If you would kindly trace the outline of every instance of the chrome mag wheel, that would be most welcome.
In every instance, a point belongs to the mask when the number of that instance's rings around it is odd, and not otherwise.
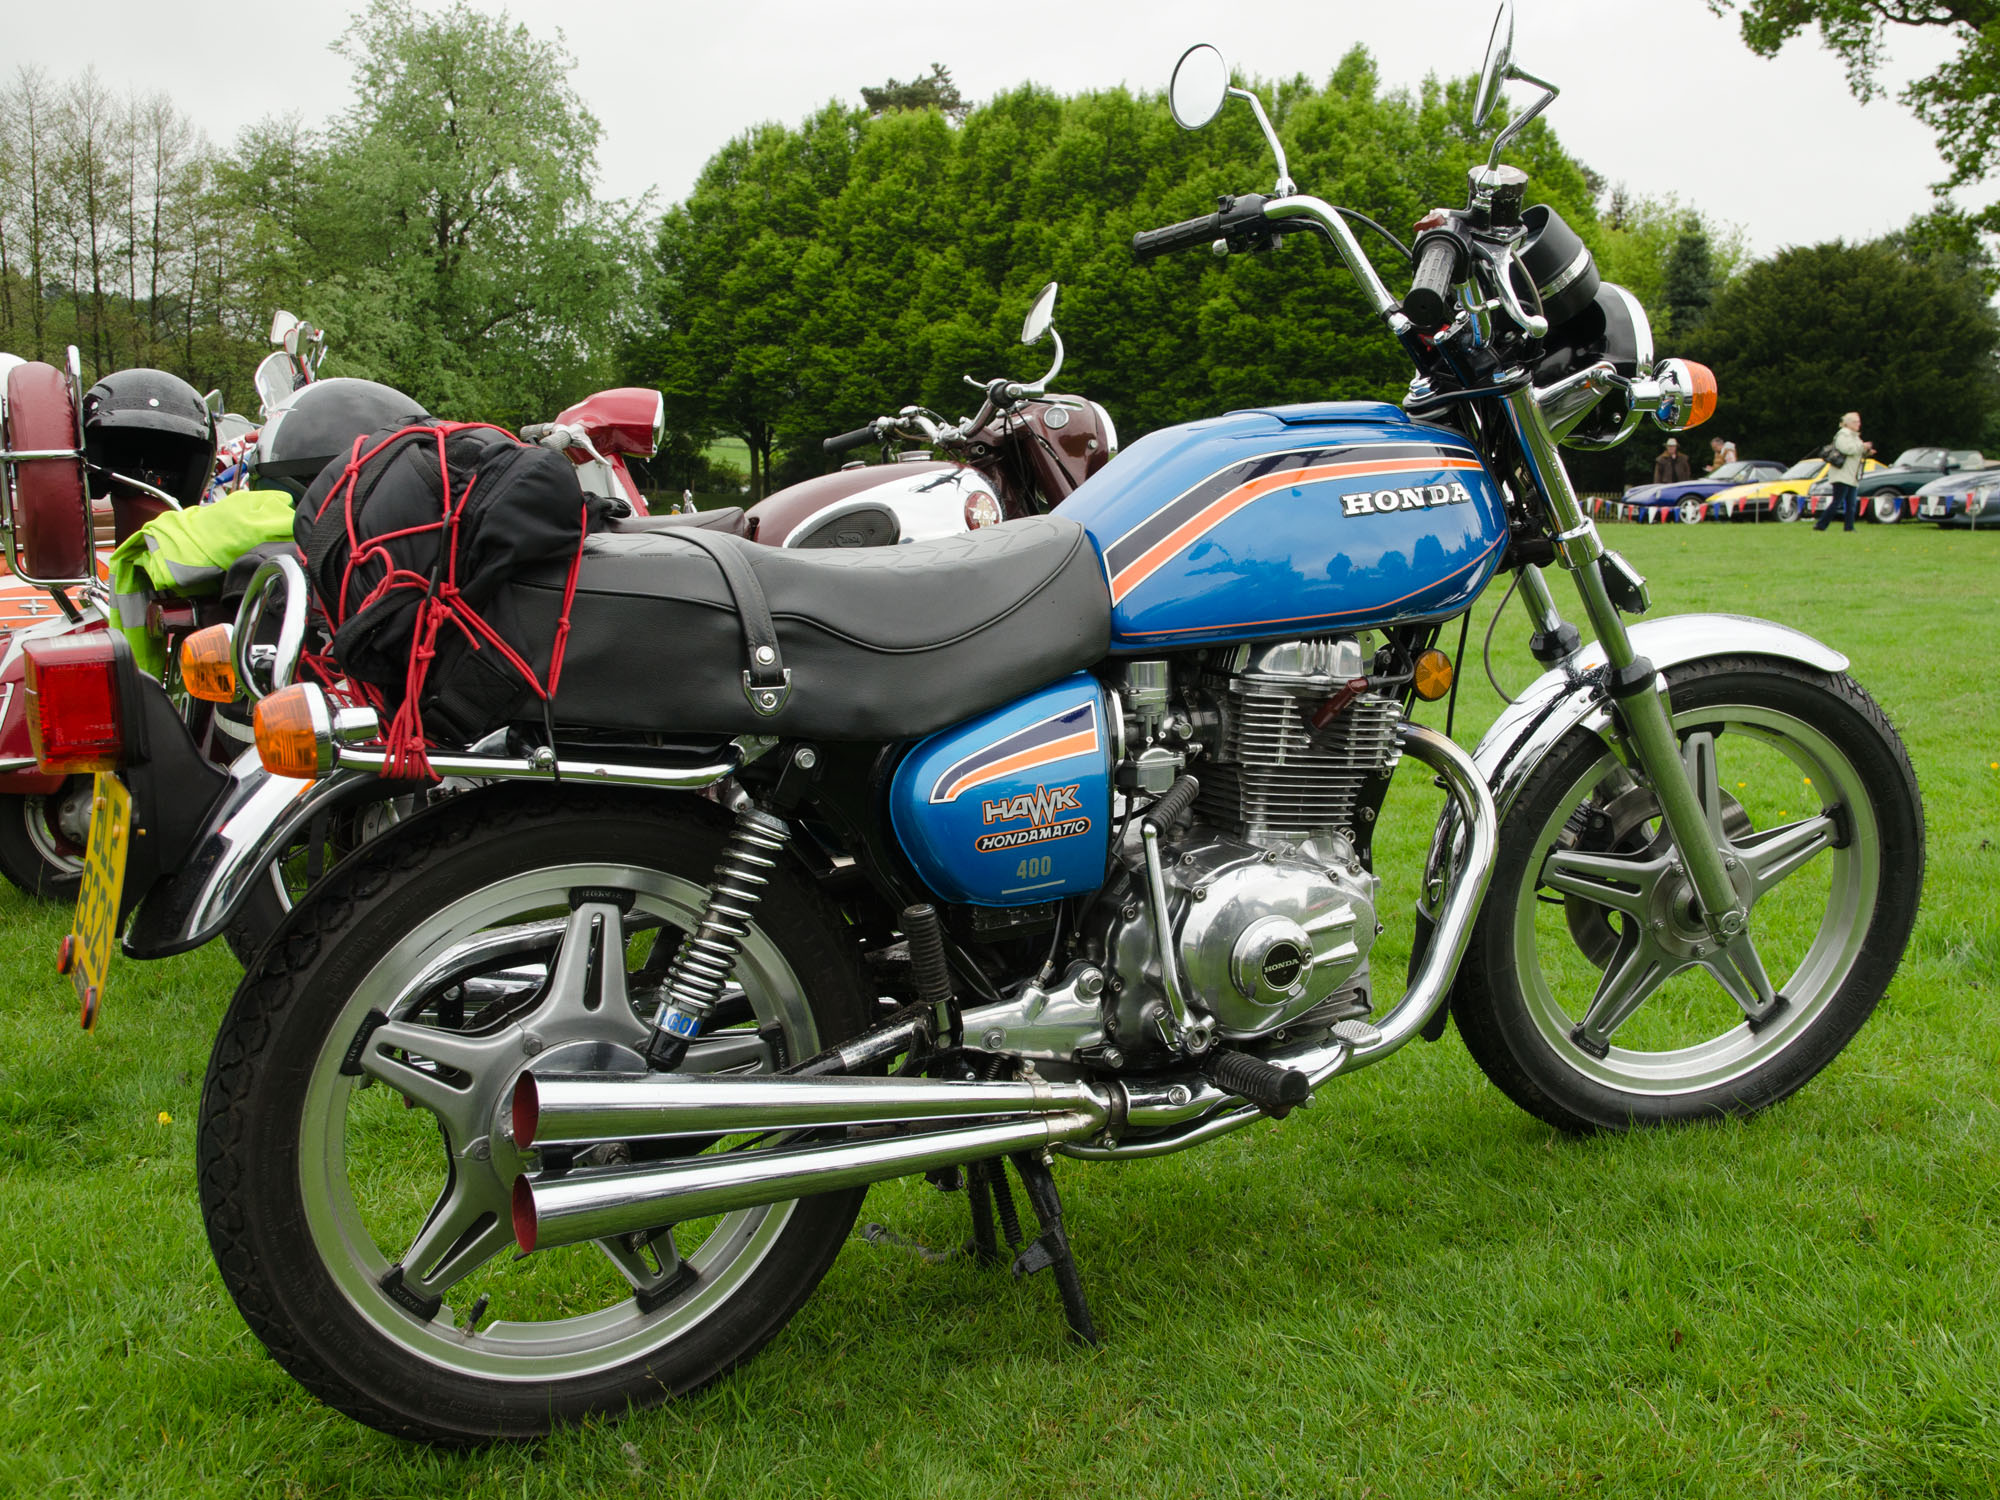
[[[1879,1000],[1913,922],[1922,865],[1921,809],[1904,751],[1876,708],[1851,683],[1779,662],[1744,659],[1675,673],[1674,717],[1684,761],[1750,921],[1747,934],[1725,945],[1710,935],[1652,789],[1589,731],[1575,731],[1524,787],[1503,825],[1500,862],[1474,951],[1459,1022],[1483,1067],[1524,1106],[1569,1129],[1613,1126],[1757,1109],[1798,1088],[1834,1056]]]
[[[1802,505],[1800,495],[1788,492],[1779,494],[1772,502],[1772,513],[1779,522],[1788,523],[1797,521],[1802,513]]]
[[[708,859],[721,844],[713,807],[669,819],[611,798],[583,798],[573,821],[515,815],[533,798],[475,797],[394,831],[301,898],[253,967],[224,1026],[203,1104],[203,1205],[225,1277],[252,1327],[300,1381],[354,1416],[390,1431],[454,1442],[530,1433],[594,1412],[641,1404],[712,1378],[773,1336],[823,1273],[860,1204],[860,1191],[766,1206],[522,1256],[515,1245],[509,1198],[521,1172],[609,1167],[679,1155],[770,1149],[776,1135],[618,1142],[541,1154],[515,1149],[509,1124],[513,1085],[522,1072],[642,1070],[649,990],[704,906]],[[769,1072],[859,1028],[867,1006],[844,950],[802,882],[774,881],[767,925],[752,926],[721,1008],[682,1066],[691,1072]]]

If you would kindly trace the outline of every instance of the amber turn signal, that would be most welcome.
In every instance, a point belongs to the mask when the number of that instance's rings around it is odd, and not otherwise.
[[[1454,677],[1454,669],[1450,658],[1442,651],[1432,648],[1421,652],[1416,659],[1413,684],[1417,696],[1426,702],[1439,700],[1450,691]]]
[[[233,627],[228,624],[215,624],[194,632],[183,640],[180,652],[180,669],[183,683],[190,695],[200,700],[218,703],[232,703],[236,697],[237,685],[233,659]]]
[[[330,721],[322,694],[310,684],[293,684],[260,700],[253,713],[254,739],[262,765],[275,776],[314,780],[330,771],[333,759]]]
[[[1690,379],[1690,412],[1686,427],[1699,426],[1711,417],[1718,401],[1718,387],[1713,371],[1705,365],[1692,361],[1682,361]]]

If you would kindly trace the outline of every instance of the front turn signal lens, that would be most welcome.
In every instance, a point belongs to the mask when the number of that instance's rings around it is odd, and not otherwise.
[[[237,694],[237,683],[233,659],[233,627],[227,623],[209,626],[194,632],[183,640],[180,653],[180,668],[183,683],[190,695],[200,700],[224,704],[233,702]]]
[[[1692,361],[1683,361],[1690,380],[1690,410],[1687,426],[1692,427],[1705,423],[1714,413],[1718,398],[1718,388],[1715,375],[1708,366]]]
[[[1454,669],[1450,658],[1442,651],[1432,648],[1421,652],[1416,660],[1413,684],[1417,696],[1428,703],[1443,698],[1451,689],[1454,678]]]
[[[258,701],[253,714],[254,739],[262,765],[274,775],[309,780],[324,776],[332,769],[334,758],[330,714],[322,691],[311,684],[293,684]]]

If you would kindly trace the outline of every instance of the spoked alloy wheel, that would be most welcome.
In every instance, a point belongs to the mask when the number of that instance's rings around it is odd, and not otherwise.
[[[533,1434],[596,1412],[619,1411],[713,1379],[775,1335],[825,1271],[857,1212],[863,1191],[834,1193],[517,1257],[508,1203],[515,1177],[554,1162],[515,1150],[508,1125],[513,1083],[521,1072],[635,1070],[649,1020],[629,996],[627,974],[674,949],[698,915],[728,821],[708,802],[499,794],[472,796],[395,831],[310,890],[264,950],[224,1023],[204,1097],[200,1159],[203,1208],[223,1276],[253,1330],[298,1380],[349,1415],[391,1432],[449,1442]],[[687,1072],[766,1072],[861,1029],[868,1008],[850,956],[801,876],[777,871],[713,1027],[688,1053]],[[579,1152],[570,1168],[615,1167],[639,1159],[772,1148],[777,1136],[605,1143]],[[630,893],[627,914],[606,893]]]
[[[1867,501],[1872,519],[1881,524],[1895,524],[1901,521],[1904,515],[1904,497],[1890,492],[1880,492]]]
[[[1794,493],[1787,492],[1777,495],[1772,503],[1772,512],[1778,522],[1787,523],[1798,521],[1803,511],[1800,496]]]
[[[1572,732],[1528,781],[1502,826],[1500,857],[1454,1013],[1481,1068],[1522,1106],[1564,1129],[1613,1128],[1757,1110],[1795,1091],[1830,1061],[1870,1014],[1897,965],[1914,919],[1923,868],[1922,814],[1907,756],[1877,707],[1850,681],[1769,659],[1715,659],[1671,674],[1676,734],[1732,879],[1750,911],[1748,937],[1722,945],[1707,930],[1652,790],[1585,729]]]
[[[61,902],[74,901],[80,888],[90,820],[94,778],[86,775],[68,778],[53,794],[0,796],[0,872],[29,896]]]
[[[1692,498],[1682,499],[1677,508],[1678,518],[1682,523],[1695,524],[1704,521],[1707,507],[1705,502]]]

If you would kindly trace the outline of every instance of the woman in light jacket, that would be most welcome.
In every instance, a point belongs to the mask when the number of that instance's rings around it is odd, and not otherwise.
[[[1838,512],[1847,532],[1853,531],[1857,500],[1856,489],[1864,457],[1873,450],[1873,444],[1860,438],[1861,417],[1857,411],[1844,414],[1831,444],[1842,456],[1842,462],[1832,466],[1829,475],[1832,491],[1830,503],[1821,512],[1814,529],[1823,532]]]

